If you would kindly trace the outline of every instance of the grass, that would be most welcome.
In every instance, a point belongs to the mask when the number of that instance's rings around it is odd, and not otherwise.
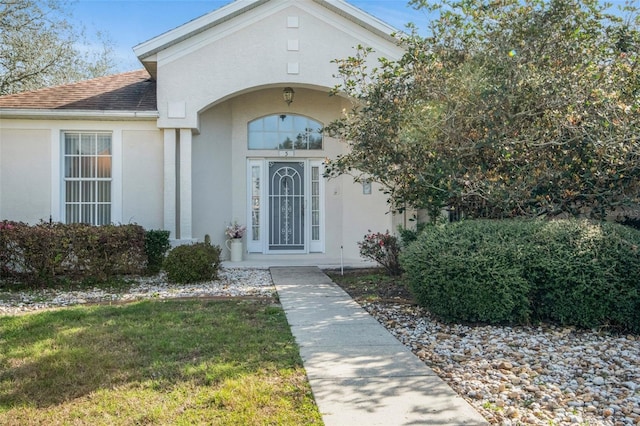
[[[403,277],[391,276],[387,275],[382,269],[356,269],[356,270],[345,271],[344,276],[337,271],[329,271],[327,272],[333,281],[345,290],[355,301],[374,303],[382,302],[405,303],[414,303],[413,298]]]
[[[321,418],[315,405],[298,352],[282,309],[264,301],[147,301],[117,306],[83,306],[15,316],[0,316],[0,425],[51,424],[131,425],[138,424],[280,425],[321,424]]]

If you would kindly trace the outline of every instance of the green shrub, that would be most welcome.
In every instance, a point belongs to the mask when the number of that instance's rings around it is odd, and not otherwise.
[[[167,252],[171,247],[169,240],[170,235],[170,231],[160,230],[147,230],[145,234],[144,246],[147,259],[146,272],[149,274],[157,274],[162,268],[165,256]]]
[[[607,325],[640,331],[640,257],[638,251],[640,244],[640,231],[611,223],[595,223],[584,220],[564,220],[546,223],[535,235],[536,255],[534,261],[529,263],[526,271],[535,286],[531,298],[534,305],[537,319],[592,328]]]
[[[89,278],[101,281],[118,274],[137,274],[143,270],[146,259],[143,248],[144,240],[144,229],[136,225],[113,226],[115,225],[93,226],[82,224],[42,223],[32,226],[24,223],[4,221],[0,230],[0,274],[26,284],[42,287],[56,285],[58,281],[72,279],[83,281]]]
[[[502,226],[497,222],[481,222],[477,221],[435,226],[427,232],[422,233],[416,242],[408,247],[401,256],[401,262],[409,280],[411,289],[419,303],[444,320],[498,323],[528,322],[531,312],[528,296],[531,286],[523,276],[524,253],[517,244],[518,228]]]
[[[388,231],[385,233],[370,233],[365,235],[363,241],[358,242],[361,257],[372,260],[383,266],[389,275],[394,276],[400,275],[402,271],[400,265],[399,260],[400,246],[397,237],[391,235]]]
[[[493,221],[476,220],[435,227],[427,233],[423,233],[401,256],[401,262],[408,276],[411,288],[420,304],[445,320],[456,321],[479,321],[491,323],[527,323],[531,321],[551,321],[555,323],[585,327],[607,326],[638,332],[640,328],[640,259],[638,251],[640,244],[640,231],[610,223],[596,223],[584,220],[533,221],[515,220]]]
[[[50,224],[44,222],[34,226],[19,222],[6,222],[0,237],[3,241],[3,275],[12,277],[20,280],[27,284],[43,287],[52,285],[56,280],[56,276],[63,272],[71,254],[71,239],[64,225],[57,223]]]
[[[71,239],[73,262],[68,270],[69,274],[81,279],[90,277],[99,281],[105,281],[116,275],[124,275],[139,274],[144,271],[146,260],[144,249],[144,241],[145,231],[141,226],[132,224],[122,225],[111,225],[93,226],[85,224],[70,224],[65,226],[69,230]]]
[[[219,246],[213,246],[207,243],[196,243],[191,245],[184,245],[176,247],[170,250],[164,262],[164,268],[167,273],[168,281],[175,283],[188,283],[216,279],[220,263],[220,256],[221,250]]]

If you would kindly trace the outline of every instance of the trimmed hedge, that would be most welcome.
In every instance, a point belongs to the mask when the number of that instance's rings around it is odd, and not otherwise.
[[[221,247],[217,246],[213,246],[206,242],[190,244],[174,247],[168,254],[164,262],[164,268],[167,273],[168,280],[173,283],[187,283],[205,281],[216,279],[220,264]]]
[[[420,304],[444,320],[474,322],[524,324],[539,321],[546,321],[589,328],[606,326],[640,332],[640,231],[612,223],[596,223],[584,220],[533,221],[517,220],[475,220],[429,228],[401,254],[401,263],[406,272],[413,292]]]
[[[32,226],[19,222],[2,221],[0,225],[0,276],[14,279],[26,283],[43,287],[53,285],[63,277],[82,281],[86,279],[105,280],[112,276],[141,273],[144,269],[147,259],[144,249],[145,234],[143,228],[137,225],[116,225],[93,226],[81,224],[42,223]]]

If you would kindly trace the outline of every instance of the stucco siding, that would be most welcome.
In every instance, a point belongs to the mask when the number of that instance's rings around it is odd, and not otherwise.
[[[136,223],[148,229],[161,229],[163,225],[163,142],[162,133],[158,130],[125,130],[122,134],[122,177],[123,183],[122,217],[124,223]]]
[[[357,242],[362,241],[365,234],[370,232],[383,232],[387,231],[394,232],[392,220],[394,216],[389,213],[389,208],[386,202],[386,198],[380,190],[380,185],[373,184],[371,194],[367,195],[363,194],[362,184],[358,183],[354,183],[352,178],[344,175],[343,194],[342,198],[344,202],[343,215],[343,221],[344,225],[343,236],[345,243],[344,251],[346,256],[350,258],[357,258],[359,254]]]
[[[224,227],[233,221],[243,224],[248,224],[247,159],[283,160],[278,150],[249,150],[247,145],[248,135],[247,126],[250,121],[270,114],[295,114],[307,116],[326,125],[339,116],[343,108],[348,107],[348,102],[342,98],[328,95],[328,91],[297,89],[294,102],[289,107],[283,102],[281,89],[265,89],[241,95],[220,104],[200,114],[200,133],[193,137],[193,237],[201,240],[208,233],[214,243],[224,247]],[[357,243],[368,229],[384,231],[392,228],[392,215],[385,214],[388,210],[384,195],[375,189],[371,195],[362,195],[362,184],[354,183],[350,176],[325,181],[324,207],[325,243],[326,257],[338,258],[343,246],[345,257],[358,258]],[[296,150],[287,160],[299,159],[303,161],[309,159],[322,160],[346,153],[348,146],[341,141],[325,136],[323,150],[317,151]]]
[[[0,219],[21,221],[33,224],[37,223],[41,220],[48,220],[51,213],[51,131],[47,130],[19,129],[0,129]]]
[[[304,1],[295,6],[281,6],[276,2],[260,6],[233,21],[222,24],[191,39],[174,45],[158,54],[158,106],[160,114],[159,124],[163,127],[194,127],[198,126],[197,113],[212,103],[255,88],[285,84],[330,88],[339,82],[333,76],[338,70],[331,60],[346,57],[354,53],[353,47],[359,44],[370,45],[377,51],[371,58],[375,66],[376,56],[398,57],[402,54],[400,48],[390,41],[373,37],[370,32],[314,3]],[[168,106],[177,103],[184,103],[185,118],[168,115]],[[293,28],[288,27],[288,17],[296,17],[299,25]],[[292,39],[298,43],[298,50],[289,50],[289,43]],[[288,64],[297,64],[299,72],[290,72]]]
[[[213,244],[217,244],[224,248],[224,227],[234,220],[244,224],[244,213],[234,216],[232,208],[234,198],[242,198],[246,192],[243,181],[234,180],[236,174],[231,170],[244,170],[246,166],[242,159],[232,164],[231,155],[232,150],[231,107],[229,103],[224,103],[204,113],[201,118],[202,123],[200,135],[194,135],[192,152],[193,224],[193,237],[202,240],[205,234],[210,235]]]

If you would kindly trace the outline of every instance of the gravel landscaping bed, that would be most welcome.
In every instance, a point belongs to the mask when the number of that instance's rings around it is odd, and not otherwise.
[[[112,291],[97,288],[78,291],[68,291],[48,289],[9,293],[0,291],[0,314],[15,314],[49,308],[70,306],[75,304],[117,302],[123,302],[147,299],[158,299],[225,296],[230,297],[269,297],[274,295],[275,291],[269,271],[265,269],[244,269],[222,268],[219,273],[219,280],[190,284],[169,284],[164,274],[136,279],[137,283],[125,291],[120,289]]]
[[[567,424],[612,426],[640,424],[640,337],[631,335],[613,335],[608,333],[550,326],[532,327],[510,327],[447,325],[432,319],[428,313],[405,300],[399,301],[400,295],[370,303],[364,298],[354,297],[365,309],[443,378],[493,424],[508,425],[563,425]],[[20,293],[0,293],[0,314],[12,314],[82,303],[120,302],[153,298],[159,299],[193,297],[234,296],[271,297],[275,292],[268,269],[222,269],[219,280],[189,285],[170,285],[163,275],[141,279],[128,290],[112,293],[97,289],[82,291],[61,291],[45,290]],[[391,289],[385,289],[385,295],[389,297]]]
[[[632,335],[619,336],[593,331],[580,331],[573,328],[545,327],[508,327],[447,325],[434,320],[423,310],[411,304],[361,303],[365,309],[387,328],[397,338],[432,368],[492,423],[504,425],[558,425],[562,424],[595,425],[640,425],[640,338]]]
[[[332,278],[374,317],[444,379],[493,424],[508,425],[640,425],[640,336],[611,334],[604,331],[590,331],[555,326],[525,327],[473,326],[441,323],[424,310],[417,307],[403,280],[387,276],[373,270],[349,271],[343,278],[335,271],[329,271]]]

